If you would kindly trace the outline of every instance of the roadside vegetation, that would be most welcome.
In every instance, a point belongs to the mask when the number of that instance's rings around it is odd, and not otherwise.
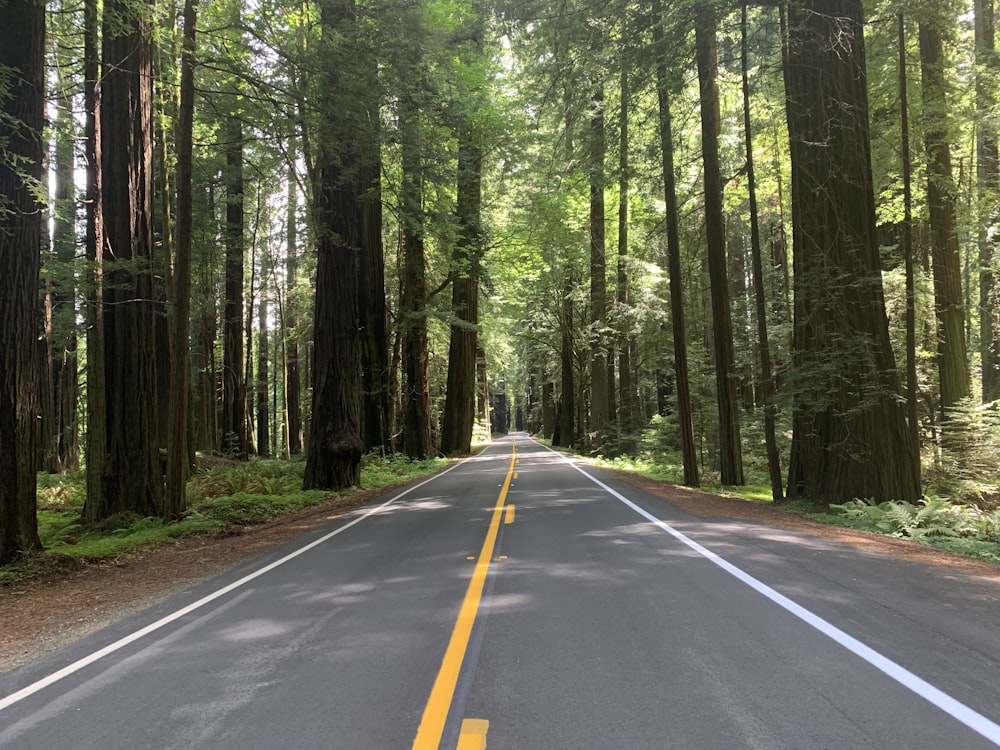
[[[878,502],[870,498],[856,498],[829,505],[801,498],[774,504],[762,449],[755,443],[763,443],[763,431],[748,423],[744,429],[745,486],[722,486],[717,472],[702,470],[700,490],[763,503],[783,512],[834,525],[913,540],[924,545],[1000,564],[1000,413],[996,404],[984,407],[967,401],[949,412],[950,440],[931,444],[932,449],[923,451],[924,496],[916,503],[893,500]],[[655,416],[644,432],[618,441],[629,446],[629,452],[613,459],[601,455],[586,457],[594,465],[679,485],[683,484],[683,462],[676,441],[676,426],[670,416]],[[787,432],[781,441],[782,455],[787,455]],[[700,465],[711,465],[711,456],[702,455]]]
[[[75,567],[80,564],[111,560],[140,548],[170,543],[185,537],[229,535],[245,527],[263,523],[303,508],[336,502],[346,510],[362,502],[366,491],[390,488],[434,473],[447,464],[446,459],[410,460],[403,456],[382,456],[371,454],[363,459],[361,487],[338,492],[302,489],[305,462],[262,459],[245,462],[207,460],[187,484],[188,510],[178,522],[165,524],[160,519],[122,513],[92,525],[83,524],[81,518],[84,496],[83,472],[38,475],[39,532],[45,551],[0,569],[0,585],[10,585],[57,570]]]

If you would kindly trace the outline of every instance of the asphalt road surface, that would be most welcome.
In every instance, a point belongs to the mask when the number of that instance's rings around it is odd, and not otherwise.
[[[1000,747],[1000,584],[867,553],[815,538],[738,521],[696,519],[596,470],[579,468],[523,435],[516,435],[422,483],[376,502],[342,520],[13,673],[0,676],[0,749],[164,749],[525,750],[893,748],[947,750]]]

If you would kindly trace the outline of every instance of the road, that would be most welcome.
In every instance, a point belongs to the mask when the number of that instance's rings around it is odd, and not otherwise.
[[[124,621],[20,670],[0,676],[0,747],[5,750],[149,748],[399,750],[561,750],[891,748],[951,750],[1000,747],[1000,584],[872,554],[812,537],[742,522],[696,518],[594,469],[578,467],[523,435],[516,435],[438,475]]]

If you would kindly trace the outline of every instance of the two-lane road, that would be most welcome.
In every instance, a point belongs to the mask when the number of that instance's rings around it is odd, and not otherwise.
[[[811,537],[733,521],[696,519],[600,472],[581,469],[524,436],[515,436],[400,494],[385,498],[322,530],[0,679],[0,749],[143,748],[411,750],[554,750],[788,748],[989,748],[1000,744],[1000,583],[868,554]]]

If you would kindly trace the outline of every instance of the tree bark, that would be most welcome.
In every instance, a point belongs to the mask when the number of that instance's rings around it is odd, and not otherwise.
[[[381,181],[382,163],[377,124],[370,118],[363,132],[365,143],[361,144],[362,162],[360,169],[361,185],[362,239],[359,257],[359,310],[362,335],[363,411],[363,433],[366,451],[375,450],[391,451],[389,366],[388,359],[388,337],[384,253],[382,235],[382,200]],[[371,108],[378,111],[377,101]]]
[[[313,222],[317,235],[317,260],[312,373],[313,399],[304,483],[304,488],[338,490],[359,484],[363,443],[361,433],[361,367],[359,335],[357,254],[360,243],[357,170],[357,152],[352,149],[350,118],[342,111],[340,97],[350,92],[346,70],[333,49],[335,38],[352,38],[355,15],[354,0],[323,0],[320,4],[320,22],[328,58],[320,79],[320,111],[331,125],[318,144]]]
[[[560,354],[560,395],[556,415],[556,424],[553,436],[553,445],[571,448],[576,442],[576,410],[573,333],[574,319],[574,307],[572,297],[574,283],[569,269],[565,269],[564,285],[562,297],[562,308],[560,316],[561,343]]]
[[[480,222],[482,179],[482,149],[476,141],[476,134],[470,125],[464,123],[460,134],[457,197],[457,210],[459,225],[459,237],[455,247],[452,262],[452,312],[456,319],[451,325],[447,387],[443,418],[441,451],[446,455],[465,455],[471,451],[471,440],[475,422],[476,358],[478,339],[479,278],[482,249]]]
[[[302,450],[301,376],[299,366],[299,338],[297,330],[297,306],[291,293],[297,284],[298,268],[298,240],[296,175],[293,159],[289,167],[288,182],[288,198],[286,236],[286,300],[288,300],[283,318],[285,345],[285,416],[288,453],[292,455],[300,455]]]
[[[103,479],[108,459],[106,442],[107,418],[104,332],[104,227],[102,207],[100,80],[100,21],[98,0],[84,0],[84,84],[86,175],[86,225],[85,248],[90,280],[87,296],[87,411],[85,495],[91,505],[98,504],[101,496]]]
[[[980,338],[982,397],[984,404],[1000,399],[1000,341],[998,337],[999,326],[996,282],[997,238],[988,236],[987,227],[996,224],[997,212],[994,208],[1000,188],[1000,153],[998,149],[996,128],[989,113],[993,103],[992,91],[996,83],[998,67],[995,45],[995,17],[993,0],[975,0],[975,11],[977,128],[977,165],[978,199],[980,208],[978,242],[979,248]]]
[[[106,458],[99,497],[87,496],[83,517],[91,522],[125,512],[146,516],[160,516],[163,505],[163,482],[158,443],[158,427],[152,217],[152,83],[150,6],[126,4],[116,1],[104,4],[103,71],[101,90],[101,207],[104,223],[103,305],[106,421],[103,448]]]
[[[912,161],[911,157],[907,81],[905,20],[900,12],[897,17],[897,27],[899,80],[902,178],[903,186],[904,215],[902,231],[902,247],[904,259],[906,306],[906,342],[907,424],[919,482],[920,460],[920,433],[918,417],[919,384],[917,372],[916,329],[916,306],[913,237]]]
[[[221,430],[222,441],[221,450],[224,455],[239,460],[246,460],[249,453],[249,436],[247,430],[245,366],[244,355],[244,271],[245,253],[244,230],[245,226],[243,156],[243,129],[238,114],[230,114],[226,122],[225,165],[226,195],[224,308],[223,313],[223,360]]]
[[[696,54],[700,87],[702,150],[704,169],[705,217],[713,328],[713,346],[718,414],[720,475],[723,485],[742,485],[744,481],[738,404],[736,394],[736,377],[728,280],[722,179],[719,154],[720,109],[717,86],[716,16],[714,6],[709,2],[701,2],[696,7]]]
[[[699,480],[690,391],[684,304],[684,287],[681,273],[679,228],[670,101],[670,81],[667,62],[668,54],[665,43],[663,10],[661,0],[653,0],[654,23],[653,37],[656,48],[656,68],[659,129],[666,215],[668,267],[678,416],[683,465],[684,485],[691,487],[698,486]]]
[[[8,0],[4,8],[4,21],[0,28],[0,69],[11,72],[8,89],[0,93],[0,104],[5,115],[0,121],[0,203],[0,299],[0,565],[14,561],[20,554],[41,548],[36,520],[37,378],[37,314],[43,207],[39,200],[39,186],[42,182],[45,93],[45,7],[31,0]]]
[[[835,502],[853,498],[916,501],[920,495],[918,472],[910,442],[889,333],[882,287],[879,250],[875,230],[875,202],[871,169],[862,8],[861,0],[808,0],[788,7],[787,113],[791,154],[795,307],[793,346],[793,437],[788,486],[788,496]]]
[[[742,8],[741,70],[742,78],[744,126],[746,149],[746,164],[749,199],[749,216],[751,224],[751,245],[753,280],[755,299],[755,312],[761,372],[761,387],[764,404],[764,429],[768,469],[773,501],[779,504],[784,498],[781,468],[776,436],[774,394],[775,390],[770,355],[770,346],[768,337],[767,316],[758,210],[751,116],[748,53],[747,26],[748,3],[744,1]]]
[[[427,317],[425,309],[427,292],[426,285],[423,203],[423,180],[421,158],[420,114],[411,92],[406,92],[400,105],[400,127],[402,143],[402,204],[404,228],[403,316],[404,338],[403,363],[405,374],[404,449],[407,456],[416,459],[426,459],[431,453],[431,435]]]
[[[639,427],[638,415],[639,411],[638,394],[633,377],[633,351],[636,346],[635,336],[632,330],[634,314],[630,286],[629,261],[629,199],[630,189],[629,128],[629,108],[630,100],[629,67],[623,50],[620,76],[619,156],[618,256],[617,271],[618,373],[618,403],[619,423],[624,433],[630,433]]]
[[[181,66],[180,98],[176,131],[176,184],[177,188],[176,239],[173,274],[172,350],[170,360],[169,402],[173,407],[168,413],[166,487],[163,516],[167,520],[177,520],[186,509],[186,486],[190,468],[189,433],[188,429],[191,399],[189,356],[191,305],[191,257],[193,234],[193,137],[197,0],[185,0],[183,42]]]
[[[594,93],[591,100],[588,164],[590,176],[590,211],[589,218],[590,240],[590,330],[591,376],[590,431],[595,437],[598,447],[602,443],[611,424],[607,344],[604,331],[607,325],[607,305],[605,199],[604,195],[606,142],[603,89],[599,88]]]
[[[961,264],[955,214],[955,186],[953,181],[948,128],[948,106],[944,74],[945,58],[940,30],[932,23],[920,23],[919,29],[925,132],[925,145],[927,156],[927,200],[929,209],[937,334],[937,352],[940,392],[940,406],[947,421],[947,411],[969,395],[970,388],[964,329],[964,301],[962,291]]]
[[[466,93],[467,101],[458,122],[458,163],[456,197],[458,236],[454,246],[451,266],[452,286],[452,311],[446,396],[441,431],[441,451],[446,455],[464,455],[470,452],[476,413],[476,366],[478,342],[480,267],[483,255],[483,242],[481,225],[483,153],[480,130],[475,123],[482,93],[478,85]],[[469,32],[471,67],[481,65],[484,50],[484,26],[483,7],[474,3],[474,18]]]
[[[47,276],[46,293],[46,361],[43,365],[49,374],[48,392],[41,401],[42,425],[43,433],[40,440],[43,470],[58,473],[75,469],[78,464],[77,405],[79,393],[78,380],[76,299],[76,204],[74,180],[74,140],[76,126],[72,117],[73,103],[69,85],[63,74],[62,61],[57,60],[56,116],[52,125],[55,135],[55,182],[52,230],[52,265]]]

